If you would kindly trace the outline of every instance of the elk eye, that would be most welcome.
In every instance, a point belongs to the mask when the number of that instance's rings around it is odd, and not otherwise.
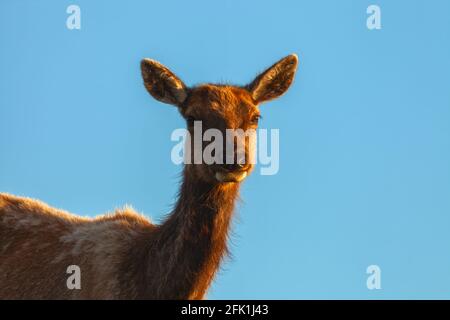
[[[260,119],[261,119],[261,116],[260,115],[256,115],[254,116],[253,116],[251,120],[252,124],[258,125],[256,124],[258,124]]]
[[[191,116],[187,116],[189,117],[186,117],[187,125],[189,126],[193,126],[195,121],[197,120],[193,117]]]

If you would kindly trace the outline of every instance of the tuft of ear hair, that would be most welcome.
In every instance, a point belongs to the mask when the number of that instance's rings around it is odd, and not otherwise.
[[[141,71],[145,86],[149,93],[156,99],[162,102],[178,106],[187,98],[187,88],[183,82],[172,72],[166,67],[160,63],[154,60],[145,58],[141,62]]]
[[[254,100],[258,103],[260,103],[271,100],[280,96],[285,93],[292,83],[298,66],[298,58],[296,54],[291,54],[277,62],[255,78],[250,84],[246,86],[246,89],[250,91]]]

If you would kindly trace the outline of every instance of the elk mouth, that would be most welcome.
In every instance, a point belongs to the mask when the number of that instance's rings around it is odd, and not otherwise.
[[[246,172],[248,171],[243,171],[225,172],[221,172],[217,171],[215,174],[215,178],[216,178],[218,182],[222,183],[231,182],[240,182],[246,178],[248,173]]]

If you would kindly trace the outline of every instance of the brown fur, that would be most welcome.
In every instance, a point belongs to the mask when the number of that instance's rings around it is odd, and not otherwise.
[[[83,218],[48,206],[40,201],[0,193],[0,298],[5,299],[202,299],[211,283],[223,257],[227,252],[227,237],[240,182],[219,182],[214,177],[215,172],[251,171],[253,165],[247,163],[239,168],[222,165],[191,164],[185,166],[177,203],[173,211],[161,225],[155,225],[128,207],[111,214],[93,218]],[[288,56],[270,68],[247,87],[239,87],[208,84],[189,89],[167,68],[152,60],[143,60],[141,65],[145,85],[150,94],[160,101],[176,105],[188,122],[188,129],[192,130],[189,121],[194,118],[202,121],[204,129],[215,128],[223,131],[227,128],[256,128],[259,114],[258,104],[276,97],[285,92],[292,81],[297,63],[297,56]],[[81,269],[81,290],[69,290],[65,284],[69,275],[65,272],[70,265],[78,265]]]

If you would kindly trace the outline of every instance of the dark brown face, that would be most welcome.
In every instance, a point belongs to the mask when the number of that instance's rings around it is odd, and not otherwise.
[[[255,162],[254,151],[256,144],[256,131],[260,115],[258,105],[278,97],[287,91],[293,80],[298,63],[297,55],[290,55],[280,60],[258,76],[248,86],[240,87],[208,84],[189,89],[172,71],[156,61],[148,59],[141,60],[141,69],[145,87],[154,98],[160,101],[177,106],[181,114],[186,120],[188,129],[191,137],[190,144],[190,160],[189,168],[195,172],[198,178],[209,182],[220,183],[234,183],[242,181],[249,174]],[[196,129],[200,130],[200,143],[195,144]],[[217,136],[222,136],[222,140],[216,140]]]
[[[206,159],[211,153],[213,162],[208,161],[193,165],[198,176],[205,180],[213,180],[219,182],[240,182],[248,175],[253,167],[252,158],[253,147],[256,143],[256,132],[260,115],[258,106],[246,89],[230,86],[203,85],[190,90],[188,97],[180,107],[180,112],[186,120],[190,136],[194,137],[200,125],[202,133],[214,130],[223,138],[215,136],[208,141],[203,141],[200,152]],[[216,143],[221,144],[221,148],[211,148],[211,143],[216,139]],[[195,149],[194,139],[190,140],[191,151]],[[191,155],[191,163],[194,163],[194,151]]]

